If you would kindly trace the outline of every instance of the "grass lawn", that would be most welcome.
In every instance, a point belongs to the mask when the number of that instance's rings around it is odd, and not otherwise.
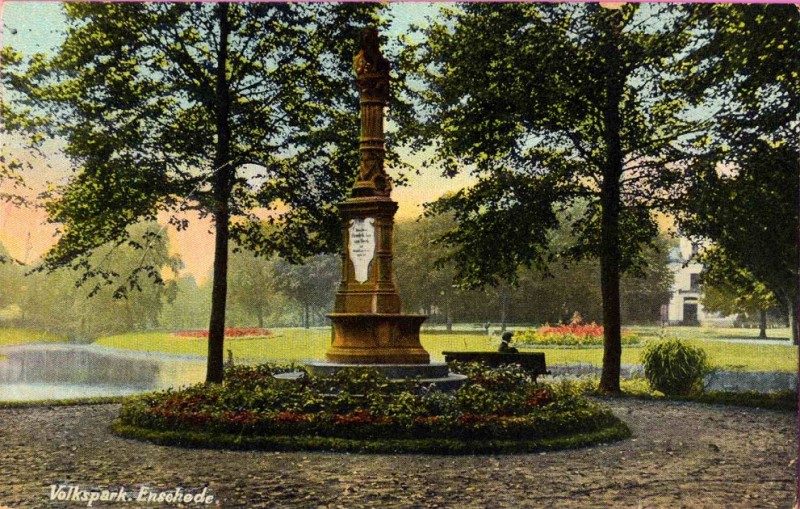
[[[666,329],[669,334],[676,330],[676,337],[688,338],[706,351],[712,364],[720,369],[739,369],[749,371],[771,371],[794,372],[798,370],[797,347],[790,345],[777,345],[753,343],[740,343],[703,340],[712,338],[710,333],[698,328],[675,328]],[[225,349],[231,349],[236,359],[250,359],[262,361],[300,361],[323,358],[331,339],[330,328],[303,329],[299,328],[274,329],[275,334],[268,337],[244,339],[226,339]],[[100,338],[95,344],[121,349],[205,356],[207,352],[206,339],[178,338],[167,332],[140,332]],[[496,350],[498,343],[484,334],[423,332],[421,336],[422,344],[431,355],[432,361],[443,361],[442,350],[479,351]],[[587,363],[598,366],[602,364],[603,347],[581,349],[552,347],[536,347],[532,349],[546,352],[547,365]],[[622,364],[638,364],[642,346],[625,346],[623,350]],[[647,334],[641,331],[643,337],[653,337],[658,334]],[[740,329],[716,329],[723,330],[743,331]]]
[[[18,328],[0,328],[0,346],[44,342],[67,342],[68,338],[48,332]]]
[[[798,372],[797,347],[790,345],[768,345],[740,343],[717,342],[698,340],[690,340],[691,344],[701,347],[708,355],[710,363],[717,368],[728,370]],[[546,352],[546,360],[548,365],[561,365],[579,363],[587,363],[597,366],[602,366],[603,347],[582,349],[538,348],[534,350]],[[622,357],[622,364],[639,364],[642,347],[638,346],[623,346]]]
[[[329,328],[321,329],[284,328],[286,329],[272,329],[274,334],[267,337],[239,338],[225,338],[226,359],[228,349],[232,350],[235,359],[245,359],[292,361],[323,359],[332,335]],[[176,337],[171,332],[137,332],[100,338],[94,342],[98,345],[121,349],[179,354],[207,355],[207,340],[203,338]]]
[[[684,339],[715,340],[722,340],[757,339],[759,334],[759,329],[755,328],[748,329],[742,328],[708,327],[671,326],[663,328],[658,327],[636,326],[622,328],[628,329],[644,338],[660,337],[660,336]],[[789,340],[791,335],[789,327],[779,328],[767,329],[767,339],[780,340]]]
[[[0,346],[30,343],[49,342],[67,342],[67,338],[49,332],[17,328],[0,328]],[[8,358],[4,355],[0,354],[0,360]]]

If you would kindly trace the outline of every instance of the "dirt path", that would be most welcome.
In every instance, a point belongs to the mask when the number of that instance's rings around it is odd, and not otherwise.
[[[427,507],[480,508],[486,507],[757,508],[765,507],[791,508],[794,502],[794,467],[789,464],[796,455],[796,417],[792,412],[710,406],[687,403],[614,401],[610,407],[632,427],[634,438],[618,443],[579,450],[529,455],[451,457],[414,455],[359,455],[355,454],[238,452],[162,447],[114,437],[106,429],[118,409],[118,405],[0,410],[0,507],[85,507],[86,503],[49,501],[50,485],[59,482],[116,489],[123,485],[134,496],[143,484],[159,489],[200,488],[207,484],[223,507],[261,508],[268,507]],[[96,503],[92,507],[177,507],[170,504]]]

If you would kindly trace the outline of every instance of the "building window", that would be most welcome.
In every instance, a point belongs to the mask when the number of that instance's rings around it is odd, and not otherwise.
[[[700,274],[698,273],[692,273],[694,274],[690,274],[690,290],[697,291],[699,291],[700,283]]]

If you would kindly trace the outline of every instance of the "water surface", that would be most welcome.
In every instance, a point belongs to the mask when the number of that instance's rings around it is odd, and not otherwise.
[[[0,348],[0,352],[8,358],[0,361],[0,401],[22,401],[128,395],[196,383],[203,380],[205,373],[205,361],[201,357],[182,355],[156,354],[120,350],[92,345],[47,343],[8,346]]]

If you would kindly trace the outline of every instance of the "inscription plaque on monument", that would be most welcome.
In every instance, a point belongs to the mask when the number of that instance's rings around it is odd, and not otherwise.
[[[365,283],[369,278],[369,267],[374,257],[376,245],[375,218],[359,218],[351,220],[349,231],[349,239],[348,248],[355,272],[355,280],[359,283]]]

